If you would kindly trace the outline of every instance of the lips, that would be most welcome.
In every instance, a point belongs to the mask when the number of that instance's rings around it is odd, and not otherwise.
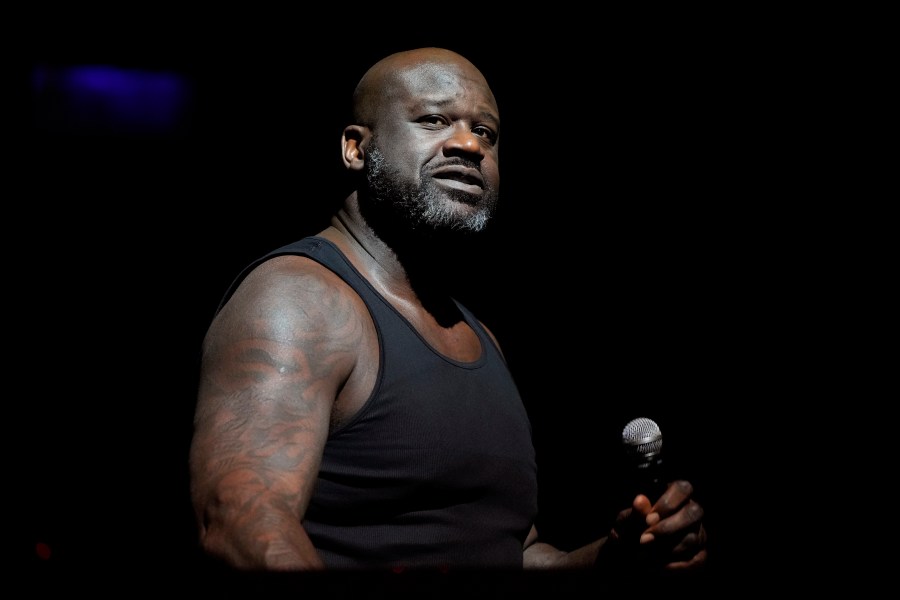
[[[484,189],[484,179],[478,169],[459,165],[448,165],[437,169],[432,172],[433,177],[446,183],[454,182],[462,185],[453,187],[467,188],[471,186],[475,186],[480,189]]]

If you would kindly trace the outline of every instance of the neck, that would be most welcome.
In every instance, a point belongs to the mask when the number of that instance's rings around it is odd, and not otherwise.
[[[463,258],[462,244],[451,245],[408,234],[395,228],[374,225],[366,220],[359,211],[355,195],[351,195],[340,210],[332,218],[331,229],[340,236],[343,248],[353,253],[367,278],[380,289],[384,295],[405,302],[414,302],[419,304],[439,322],[448,326],[461,318],[451,298],[451,289],[460,264],[468,263]]]

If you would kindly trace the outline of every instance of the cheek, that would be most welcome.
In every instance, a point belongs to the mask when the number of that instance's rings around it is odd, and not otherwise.
[[[405,179],[420,179],[422,171],[428,163],[430,155],[427,150],[407,143],[405,146],[401,145],[392,147],[391,152],[387,157],[387,162],[393,171],[399,174]]]
[[[495,190],[499,190],[500,180],[500,174],[499,167],[496,162],[490,161],[483,161],[481,168],[482,175],[489,186]]]

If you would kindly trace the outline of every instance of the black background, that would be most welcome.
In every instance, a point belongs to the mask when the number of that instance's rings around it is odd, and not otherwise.
[[[788,413],[807,332],[802,264],[807,257],[788,241],[797,210],[784,203],[784,176],[794,137],[787,117],[799,110],[797,61],[777,24],[748,21],[736,15],[626,15],[532,14],[499,27],[483,14],[380,15],[390,26],[373,26],[374,14],[327,20],[277,14],[208,14],[146,8],[113,15],[47,14],[33,18],[23,79],[29,121],[24,184],[14,193],[19,217],[6,222],[20,241],[7,267],[15,336],[16,405],[26,408],[26,435],[14,460],[26,485],[24,530],[18,550],[42,587],[61,581],[108,582],[114,572],[174,588],[200,568],[187,489],[187,456],[201,339],[224,289],[244,265],[266,251],[326,226],[329,204],[341,197],[339,142],[349,95],[365,68],[388,52],[424,45],[448,46],[471,58],[491,82],[502,112],[502,210],[484,257],[458,292],[501,340],[532,418],[541,476],[541,529],[548,540],[568,549],[605,533],[618,437],[627,419],[647,415],[662,425],[669,464],[696,483],[711,535],[710,589],[756,581],[766,515],[759,492],[785,483],[768,458],[777,442],[770,415]],[[78,127],[27,85],[31,67],[100,64],[180,73],[196,92],[188,120],[162,135],[128,134],[104,126]],[[38,541],[51,545],[49,561],[34,556]]]

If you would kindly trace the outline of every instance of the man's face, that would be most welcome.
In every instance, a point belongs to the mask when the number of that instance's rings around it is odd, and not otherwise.
[[[382,107],[374,133],[365,150],[366,194],[375,207],[392,212],[395,217],[420,234],[432,231],[477,232],[483,230],[495,212],[499,193],[499,174],[497,159],[499,120],[493,96],[482,79],[445,65],[429,65],[401,73]]]

